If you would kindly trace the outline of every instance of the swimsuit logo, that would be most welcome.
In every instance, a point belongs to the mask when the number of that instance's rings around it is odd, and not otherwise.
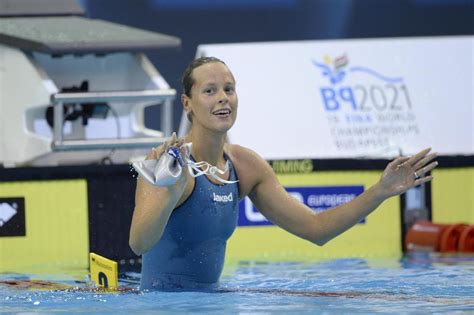
[[[232,192],[227,195],[218,195],[215,193],[213,193],[213,201],[218,202],[232,202],[233,200],[233,196]]]
[[[26,236],[25,221],[25,202],[24,198],[20,197],[21,198],[15,197],[17,198],[0,198],[0,237],[5,236],[7,237],[12,236]]]

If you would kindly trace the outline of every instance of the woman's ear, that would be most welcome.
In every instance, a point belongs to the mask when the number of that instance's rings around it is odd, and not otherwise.
[[[191,113],[190,99],[189,98],[186,94],[182,94],[181,96],[181,100],[183,107],[184,111],[188,114]]]
[[[190,123],[191,122],[192,124],[192,111],[190,99],[187,95],[183,94],[181,96],[181,101],[183,105],[183,109],[186,113],[186,115]]]

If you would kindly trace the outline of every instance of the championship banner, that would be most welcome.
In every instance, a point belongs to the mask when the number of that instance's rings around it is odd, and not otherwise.
[[[428,146],[441,155],[474,155],[473,68],[472,60],[474,41],[474,36],[340,40],[200,45],[196,56],[214,56],[220,58],[228,65],[236,78],[239,101],[238,120],[229,133],[230,142],[250,147],[267,159],[344,158],[391,158],[395,156],[415,153]]]

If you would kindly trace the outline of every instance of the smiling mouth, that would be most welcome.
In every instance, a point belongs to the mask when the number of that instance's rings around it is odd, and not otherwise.
[[[231,112],[229,109],[219,109],[221,110],[214,111],[212,114],[217,116],[220,117],[225,117],[230,116]]]

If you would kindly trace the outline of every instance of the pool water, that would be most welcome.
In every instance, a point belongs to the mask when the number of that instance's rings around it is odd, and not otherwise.
[[[27,313],[43,312],[68,314],[76,312],[100,314],[105,313],[126,314],[141,312],[157,314],[180,313],[225,314],[273,314],[378,313],[474,313],[474,256],[444,256],[425,253],[409,254],[401,259],[382,260],[342,259],[304,263],[269,263],[243,262],[234,266],[227,266],[221,281],[221,288],[215,292],[142,292],[138,291],[139,273],[128,272],[120,275],[119,287],[126,291],[118,293],[109,293],[86,289],[89,285],[86,274],[32,275],[0,274],[0,312]],[[39,289],[21,289],[4,283],[8,281],[30,279],[45,280],[75,288],[65,290],[55,287]]]

